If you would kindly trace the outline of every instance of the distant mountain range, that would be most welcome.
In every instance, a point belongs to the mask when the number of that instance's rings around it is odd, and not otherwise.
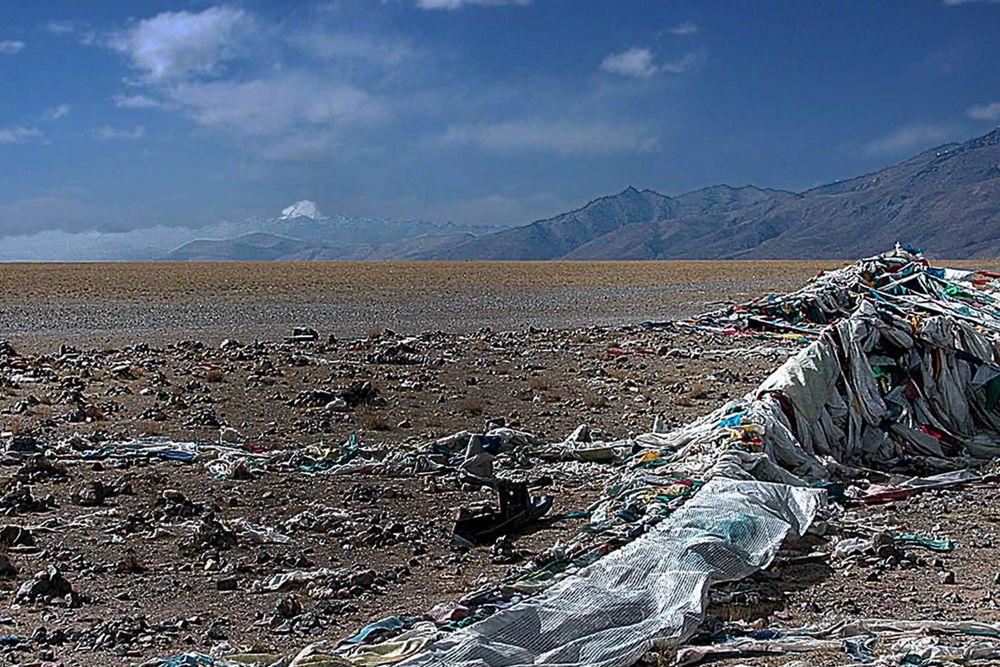
[[[304,200],[285,208],[279,216],[272,218],[253,218],[236,223],[223,222],[198,230],[199,237],[167,253],[164,259],[179,261],[295,261],[321,260],[403,259],[432,252],[439,244],[451,245],[474,238],[478,235],[496,233],[507,228],[464,225],[414,220],[332,217],[324,216],[315,202]]]
[[[427,253],[441,244],[449,244],[508,229],[500,226],[467,225],[426,221],[324,215],[313,201],[303,200],[290,205],[275,217],[254,217],[239,221],[222,221],[198,227],[158,226],[118,232],[45,230],[32,234],[0,238],[0,261],[249,261],[406,258]]]
[[[434,259],[722,259],[805,258],[852,258],[881,252],[898,241],[929,249],[935,256],[951,258],[1000,257],[1000,128],[979,138],[926,151],[898,165],[870,174],[797,193],[752,187],[713,186],[674,197],[632,187],[556,217],[477,238],[462,239],[414,257]]]
[[[1000,257],[1000,128],[976,139],[933,149],[881,171],[797,193],[749,186],[716,185],[673,197],[631,187],[617,194],[598,198],[576,210],[521,226],[495,227],[377,218],[327,217],[313,201],[303,200],[284,209],[279,216],[220,222],[198,228],[158,227],[115,233],[46,231],[0,244],[0,260],[269,261],[340,260],[519,260],[849,258],[879,253],[898,241],[925,248],[935,256],[954,259]]]
[[[239,228],[247,234],[225,240],[191,242],[170,254],[172,259],[353,259],[510,260],[850,258],[882,252],[898,241],[929,249],[935,256],[951,258],[1000,257],[1000,133],[1000,128],[976,139],[931,150],[878,172],[796,193],[781,190],[716,185],[674,197],[630,187],[620,193],[595,200],[578,209],[523,226],[493,231],[408,222],[405,232],[395,223],[369,224],[362,230],[323,218],[311,202],[299,202],[275,220],[240,223]]]

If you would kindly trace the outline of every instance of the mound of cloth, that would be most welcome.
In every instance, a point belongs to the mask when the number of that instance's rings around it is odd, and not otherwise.
[[[913,249],[899,249],[820,276],[797,293],[757,301],[697,319],[695,326],[728,331],[762,330],[806,332],[816,340],[789,359],[753,391],[686,426],[669,432],[660,428],[634,439],[607,443],[584,442],[580,435],[547,449],[551,452],[610,451],[619,463],[605,498],[589,509],[590,522],[575,539],[551,549],[526,569],[454,603],[466,611],[457,622],[429,615],[407,619],[384,619],[338,646],[314,645],[278,665],[384,665],[470,667],[502,666],[629,667],[654,645],[679,645],[694,634],[703,617],[711,584],[741,579],[770,564],[783,542],[801,537],[826,506],[824,484],[862,478],[874,471],[906,474],[912,477],[897,489],[880,489],[879,493],[901,493],[976,480],[975,469],[1000,454],[1000,372],[997,349],[1000,318],[996,298],[1000,285],[991,274],[933,268]],[[410,468],[424,471],[429,453],[447,459],[462,451],[463,437],[409,455],[426,463]],[[498,441],[497,449],[539,447],[531,437]],[[900,628],[887,621],[866,621],[865,633]],[[976,655],[1000,651],[996,638],[988,634]],[[208,664],[268,664],[230,656]],[[801,647],[816,646],[818,633],[801,631]],[[572,457],[561,465],[585,465]]]
[[[879,302],[917,313],[950,315],[989,328],[995,328],[996,289],[994,282],[1000,275],[986,270],[970,271],[931,267],[917,249],[897,247],[894,251],[862,260],[836,271],[822,272],[801,289],[787,294],[769,294],[743,303],[707,313],[693,319],[661,323],[645,322],[646,327],[666,326],[698,329],[731,334],[767,333],[815,338],[826,325],[840,320],[852,312],[863,299]]]

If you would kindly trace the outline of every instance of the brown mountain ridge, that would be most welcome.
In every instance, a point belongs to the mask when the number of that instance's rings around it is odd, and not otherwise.
[[[630,187],[620,193],[595,200],[578,209],[554,217],[496,233],[439,244],[424,253],[408,253],[413,259],[517,260],[570,259],[701,259],[850,258],[878,253],[898,242],[929,248],[936,256],[953,258],[1000,257],[1000,128],[967,142],[942,146],[880,171],[798,193],[753,187],[712,186],[674,197]]]

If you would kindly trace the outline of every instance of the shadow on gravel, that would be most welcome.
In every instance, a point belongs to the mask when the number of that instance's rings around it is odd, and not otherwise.
[[[783,554],[779,554],[779,559],[771,567],[743,580],[718,587],[717,591],[713,591],[712,602],[706,610],[708,618],[715,617],[727,621],[740,620],[752,623],[759,619],[768,619],[787,609],[788,602],[794,593],[815,588],[817,591],[834,573],[827,560],[828,551],[822,557],[818,556],[814,560],[801,555],[802,560],[781,561]],[[809,535],[794,545],[796,553],[808,554],[814,552],[818,553],[824,543],[824,539]],[[818,606],[823,600],[810,603]]]

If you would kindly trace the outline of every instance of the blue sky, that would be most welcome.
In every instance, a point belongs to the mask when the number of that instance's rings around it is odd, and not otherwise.
[[[880,2],[692,2],[657,0],[349,0],[338,2],[103,2],[2,0],[0,31],[0,235],[23,234],[54,229],[111,231],[162,225],[200,226],[214,221],[275,213],[295,199],[314,199],[327,213],[514,224],[557,213],[631,184],[672,195],[719,182],[799,189],[881,168],[932,146],[985,133],[1000,122],[1000,3],[983,0]]]

